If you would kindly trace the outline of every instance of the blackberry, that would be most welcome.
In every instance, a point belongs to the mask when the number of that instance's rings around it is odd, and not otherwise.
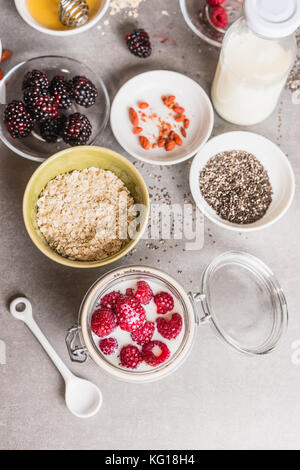
[[[74,113],[67,118],[65,122],[63,127],[62,136],[64,141],[72,146],[82,145],[87,143],[92,132],[92,126],[88,118],[84,115],[80,113]]]
[[[24,96],[24,102],[28,110],[33,106],[35,100],[38,96],[42,95],[44,96],[48,94],[48,92],[46,89],[42,89],[38,86],[33,86],[31,87],[27,87],[24,91],[23,98]]]
[[[31,133],[34,124],[32,119],[30,115],[26,109],[24,104],[22,101],[14,100],[10,103],[9,103],[5,109],[4,116],[4,121],[10,134],[14,138],[22,138],[27,136]]]
[[[143,29],[138,29],[131,33],[132,34],[127,34],[125,38],[129,51],[135,55],[141,58],[145,58],[150,56],[152,51],[150,39],[148,33]]]
[[[48,120],[40,124],[40,134],[43,139],[47,142],[49,143],[53,143],[57,142],[58,138],[62,133],[62,132],[66,118],[62,115],[58,117],[50,120]]]
[[[30,101],[26,96],[26,100],[28,99],[29,105],[28,103],[27,108],[31,115],[33,119],[40,122],[44,122],[50,119],[52,119],[58,116],[58,110],[53,97],[47,94],[46,95],[40,94],[32,94]]]
[[[26,74],[23,80],[22,89],[24,90],[29,87],[32,87],[36,86],[40,87],[40,89],[48,90],[49,85],[49,81],[45,73],[35,69],[31,71]]]
[[[72,99],[71,88],[70,83],[65,80],[64,76],[60,75],[56,75],[52,80],[50,84],[49,90],[51,95],[53,96],[58,109],[69,109],[72,104]]]
[[[87,108],[95,104],[98,92],[94,84],[90,80],[83,76],[75,76],[70,82],[72,89],[72,93],[76,103]]]

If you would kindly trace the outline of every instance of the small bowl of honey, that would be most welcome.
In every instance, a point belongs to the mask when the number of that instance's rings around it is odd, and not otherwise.
[[[27,24],[39,31],[50,35],[59,36],[69,36],[78,34],[91,28],[103,17],[107,10],[110,2],[110,0],[84,0],[88,7],[88,19],[83,25],[73,26],[65,26],[60,19],[59,12],[61,0],[15,0],[15,4],[18,12]]]

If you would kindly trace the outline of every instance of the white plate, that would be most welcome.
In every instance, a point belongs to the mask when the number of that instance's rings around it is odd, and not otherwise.
[[[157,70],[140,74],[125,83],[120,89],[114,99],[111,110],[111,127],[117,141],[130,155],[145,162],[160,165],[172,165],[183,161],[193,156],[210,137],[214,122],[214,115],[211,103],[206,93],[196,82],[182,74],[170,71]],[[161,99],[162,95],[175,95],[178,103],[186,109],[185,115],[190,119],[190,126],[187,132],[187,137],[182,139],[184,143],[181,147],[177,146],[173,151],[166,152],[164,148],[145,150],[141,148],[138,137],[132,133],[132,125],[128,119],[128,109],[133,106],[137,111],[139,102],[146,101],[151,106],[146,110],[146,114],[153,112],[158,114],[164,120],[176,122],[168,115],[170,111],[163,103]],[[159,134],[156,125],[148,119],[146,123],[139,123],[143,129],[143,134],[147,137]],[[181,124],[179,123],[178,128],[179,135]]]
[[[193,197],[198,207],[211,221],[224,228],[231,230],[242,232],[247,232],[259,230],[267,227],[279,220],[287,211],[293,201],[295,190],[295,177],[291,166],[287,158],[280,148],[271,141],[260,135],[248,132],[230,132],[218,136],[210,140],[198,153],[195,157],[191,166],[190,173],[190,186]],[[206,202],[202,196],[199,185],[199,176],[200,172],[210,158],[220,152],[231,150],[243,150],[252,153],[262,164],[267,171],[273,190],[272,203],[263,218],[252,224],[242,225],[232,223],[222,219],[216,213]]]

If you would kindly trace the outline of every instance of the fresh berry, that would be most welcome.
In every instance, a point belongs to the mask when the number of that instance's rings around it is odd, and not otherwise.
[[[150,341],[152,337],[155,330],[155,326],[154,322],[146,321],[142,328],[138,329],[131,333],[131,337],[133,341],[142,346]]]
[[[131,34],[127,34],[125,38],[129,51],[135,55],[141,58],[145,58],[151,55],[152,50],[151,45],[150,39],[148,33],[143,29],[138,29]]]
[[[49,143],[53,143],[57,142],[59,136],[61,136],[61,135],[65,120],[65,116],[59,116],[59,117],[43,122],[40,125],[40,134],[43,139],[47,142]]]
[[[62,132],[62,136],[64,141],[72,146],[82,145],[87,143],[91,135],[92,131],[92,126],[89,120],[85,115],[78,113],[74,113],[67,118]]]
[[[143,361],[142,355],[138,348],[136,346],[132,345],[127,345],[122,348],[120,354],[121,365],[127,368],[136,369],[139,364]]]
[[[174,313],[169,321],[168,321],[163,317],[159,317],[156,319],[157,327],[158,332],[165,338],[169,340],[175,339],[180,333],[182,329],[182,318],[178,313]]]
[[[76,103],[87,108],[95,104],[98,93],[97,89],[93,83],[90,80],[83,76],[75,76],[70,82],[71,90],[72,88],[72,93]]]
[[[164,314],[170,311],[174,308],[174,301],[172,297],[169,293],[165,292],[160,292],[154,296],[154,301],[157,307],[157,313],[160,314]]]
[[[103,307],[109,308],[113,310],[114,310],[115,307],[117,302],[119,301],[122,296],[122,294],[118,291],[113,291],[103,296],[100,301],[100,306]]]
[[[48,95],[48,91],[47,89],[43,89],[38,86],[33,86],[31,87],[27,87],[24,91],[24,102],[28,110],[32,108],[37,97],[42,96],[40,95],[44,96]]]
[[[206,3],[210,6],[215,7],[220,5],[224,3],[227,0],[206,0]]]
[[[91,323],[91,329],[97,336],[102,337],[108,336],[117,326],[116,318],[112,310],[108,308],[100,308],[95,311],[92,316]]]
[[[153,293],[149,285],[146,281],[138,281],[137,284],[137,289],[134,295],[139,301],[141,303],[145,305],[149,304],[153,297]]]
[[[100,339],[99,345],[100,349],[103,353],[105,355],[110,355],[114,353],[117,349],[118,347],[118,343],[116,339],[112,337],[108,337],[110,338],[105,338],[101,340]]]
[[[166,361],[170,356],[170,351],[166,344],[160,341],[150,341],[150,342],[144,345],[142,349],[142,356],[144,361],[148,364],[154,367],[159,365]]]
[[[131,288],[127,288],[126,291],[126,296],[130,296],[128,297],[134,296],[134,290]]]
[[[50,119],[53,119],[59,115],[57,107],[54,102],[54,98],[49,95],[37,94],[33,94],[33,90],[34,89],[30,88],[25,90],[24,95],[24,99],[27,108],[33,119],[40,122],[44,122]]]
[[[225,8],[221,6],[217,6],[212,9],[211,16],[211,20],[213,24],[215,27],[223,29],[227,27],[228,23],[228,16],[227,12]]]
[[[144,309],[138,300],[134,297],[126,296],[118,301],[116,306],[116,310],[117,322],[121,329],[130,332],[134,331],[141,328],[146,322],[146,314]]]
[[[21,101],[15,100],[9,103],[5,109],[4,116],[4,121],[10,134],[14,138],[22,138],[30,135],[34,125],[34,123],[30,115],[26,109],[24,103]]]
[[[55,104],[57,105],[58,109],[69,109],[72,104],[72,100],[71,87],[69,83],[65,80],[64,76],[60,75],[56,75],[52,80],[49,87],[50,94],[54,97]]]
[[[32,70],[26,74],[23,80],[22,89],[24,90],[29,87],[33,87],[37,86],[41,88],[39,89],[44,89],[48,90],[49,85],[49,81],[45,73],[38,70]]]

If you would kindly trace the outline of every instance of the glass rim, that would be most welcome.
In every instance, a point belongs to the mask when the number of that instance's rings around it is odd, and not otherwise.
[[[10,79],[14,72],[23,66],[33,61],[47,59],[61,59],[68,60],[82,66],[87,69],[89,73],[96,77],[101,87],[101,89],[104,95],[105,103],[105,115],[103,121],[100,126],[96,134],[93,138],[87,145],[94,145],[96,140],[101,136],[105,129],[107,125],[110,113],[110,100],[108,92],[105,84],[101,77],[94,72],[89,65],[78,60],[73,58],[60,55],[43,55],[35,57],[22,61],[15,65],[5,74],[0,83],[0,97],[2,88],[6,86],[6,80]],[[19,149],[13,145],[13,143],[8,140],[3,133],[0,126],[0,138],[5,145],[11,150],[22,157],[33,161],[40,162],[47,160],[51,155],[47,157],[38,157],[25,152]],[[5,104],[1,103],[3,105]]]
[[[265,355],[273,351],[283,336],[287,328],[289,319],[288,314],[287,302],[282,289],[276,277],[267,265],[258,258],[248,253],[240,251],[227,251],[216,257],[212,261],[205,270],[202,277],[201,290],[204,296],[205,305],[207,310],[210,322],[218,336],[227,344],[242,353],[250,356]],[[274,331],[274,325],[271,332],[262,345],[255,348],[244,347],[220,326],[218,319],[210,303],[211,292],[210,287],[211,282],[214,275],[219,268],[231,265],[240,266],[249,270],[260,280],[261,286],[263,286],[271,298],[272,304],[276,303],[277,314],[273,308],[273,319],[277,326],[277,331]]]

